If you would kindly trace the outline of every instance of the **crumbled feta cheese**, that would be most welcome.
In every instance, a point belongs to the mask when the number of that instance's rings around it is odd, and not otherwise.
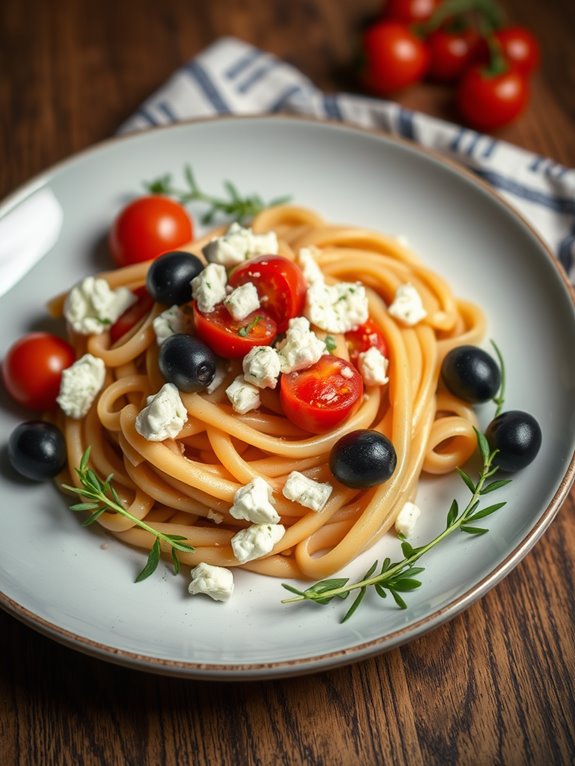
[[[280,517],[271,502],[273,488],[261,477],[255,477],[252,481],[242,487],[235,493],[233,505],[230,509],[230,515],[235,518],[250,521],[255,524],[275,524],[280,521]]]
[[[233,575],[231,571],[225,568],[204,563],[200,563],[191,572],[192,579],[187,590],[191,595],[204,594],[217,601],[227,601],[233,593],[234,587]]]
[[[222,302],[226,296],[227,273],[224,266],[216,263],[209,263],[198,275],[191,280],[192,294],[197,303],[198,309],[203,313],[209,313],[214,310],[215,306]]]
[[[179,305],[175,305],[160,313],[153,321],[153,328],[156,336],[157,344],[160,345],[169,337],[174,334],[185,333],[190,333],[193,328],[193,319],[191,313],[186,312]]]
[[[277,351],[273,348],[269,346],[256,346],[249,351],[247,355],[243,358],[242,364],[245,381],[260,388],[268,388],[275,389],[281,369],[280,357]]]
[[[243,376],[237,376],[231,384],[226,388],[226,394],[233,407],[234,411],[243,414],[260,407],[261,402],[258,388],[246,382]]]
[[[207,514],[207,518],[214,522],[214,523],[219,525],[220,524],[224,521],[224,515],[215,511],[211,509],[210,509]]]
[[[305,280],[308,286],[316,282],[323,282],[324,278],[323,274],[313,254],[313,248],[300,248],[297,258],[297,262],[301,269]]]
[[[221,360],[216,361],[216,369],[214,377],[210,383],[206,388],[206,393],[210,394],[214,392],[224,381],[226,377],[228,370],[228,364]]]
[[[382,385],[388,383],[387,370],[389,362],[379,349],[372,345],[366,352],[361,352],[358,356],[358,366],[361,374],[366,385]]]
[[[156,394],[147,398],[147,406],[137,415],[135,424],[137,432],[149,441],[163,441],[169,438],[175,438],[183,427],[187,419],[187,411],[182,401],[177,387],[172,383],[165,383]]]
[[[318,482],[297,471],[292,471],[289,475],[282,490],[282,494],[288,499],[298,503],[316,512],[321,511],[327,502],[333,490],[332,484]]]
[[[67,416],[77,419],[84,417],[90,409],[98,394],[104,385],[105,377],[105,365],[103,360],[90,354],[85,354],[69,367],[63,370],[57,402]]]
[[[235,221],[223,236],[214,239],[205,246],[202,251],[208,262],[220,264],[228,268],[243,262],[250,257],[263,254],[278,254],[278,243],[277,236],[274,231],[263,234],[254,234],[250,228],[244,228]]]
[[[136,296],[128,289],[124,287],[112,290],[105,279],[89,276],[73,287],[67,296],[64,307],[64,316],[70,324],[75,332],[85,335],[101,333],[114,323],[125,310],[137,300]]]
[[[280,359],[281,371],[285,373],[305,369],[316,363],[326,351],[326,346],[323,340],[319,339],[314,332],[310,330],[309,321],[303,316],[290,319],[285,339],[277,347]]]
[[[268,554],[272,551],[274,546],[281,540],[285,533],[285,527],[280,524],[255,524],[238,532],[232,537],[231,542],[232,549],[235,557],[240,563],[244,563],[259,558]]]
[[[407,537],[412,535],[417,521],[421,513],[421,511],[418,506],[413,503],[408,501],[404,505],[398,515],[395,522],[395,529],[397,533]]]
[[[427,316],[420,296],[415,287],[411,283],[406,283],[397,288],[393,302],[388,308],[388,313],[401,321],[407,325],[412,326],[416,324]]]
[[[251,282],[247,282],[234,289],[224,300],[225,305],[232,317],[236,320],[243,320],[251,313],[260,308],[260,302],[256,286]]]
[[[368,320],[368,302],[365,287],[360,283],[339,282],[333,285],[329,285],[322,281],[315,281],[308,288],[304,313],[311,323],[327,332],[338,333],[345,333],[356,329]]]

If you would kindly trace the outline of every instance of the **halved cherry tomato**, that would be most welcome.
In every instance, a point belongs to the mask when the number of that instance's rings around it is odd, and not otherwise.
[[[518,116],[527,104],[529,97],[529,88],[526,78],[518,70],[510,68],[501,73],[493,74],[479,66],[466,70],[459,83],[457,93],[457,106],[461,116],[470,127],[483,131],[488,131],[496,129],[510,122]]]
[[[301,270],[294,262],[282,256],[274,255],[263,255],[254,258],[240,265],[233,270],[227,283],[234,288],[251,281],[256,285],[262,308],[275,320],[279,334],[285,331],[291,318],[301,315],[305,301],[306,289],[306,283]]]
[[[383,335],[373,320],[369,319],[354,331],[347,332],[345,336],[351,360],[353,364],[357,366],[359,354],[366,351],[371,347],[375,347],[385,356],[387,356],[387,344]]]
[[[540,48],[538,42],[532,33],[528,30],[519,26],[503,27],[495,33],[495,37],[499,42],[503,54],[509,63],[524,74],[529,75],[536,69],[539,64],[540,58]]]
[[[121,267],[153,259],[167,251],[176,250],[191,241],[193,237],[193,225],[184,207],[170,198],[158,195],[152,195],[139,198],[127,205],[120,213],[114,222],[109,235],[109,246],[116,265]]]
[[[364,67],[362,73],[362,81],[365,88],[377,95],[386,95],[400,90],[420,80],[427,70],[429,55],[425,45],[406,25],[395,21],[380,21],[369,27],[364,34],[363,41]]]
[[[419,22],[428,20],[442,0],[387,0],[384,9],[383,14],[385,18],[394,20],[409,24],[415,22]]]
[[[143,286],[133,291],[137,297],[137,301],[130,306],[118,319],[110,328],[110,338],[112,343],[116,343],[121,338],[129,332],[152,308],[154,301],[147,291],[146,287]]]
[[[214,353],[225,358],[240,358],[244,356],[255,346],[270,345],[274,340],[277,334],[277,326],[273,318],[266,312],[262,310],[256,310],[242,320],[235,320],[230,314],[224,304],[219,304],[213,311],[205,314],[199,311],[194,300],[193,305],[193,313],[196,332],[198,337],[211,348]]]
[[[347,361],[332,355],[323,355],[316,364],[304,370],[283,374],[280,379],[280,399],[284,413],[294,424],[311,433],[322,433],[337,427],[347,419],[356,409],[363,394],[363,380],[355,368]]]
[[[58,337],[46,332],[35,332],[22,337],[9,348],[2,363],[2,373],[6,388],[12,397],[20,404],[32,410],[41,411],[50,409],[55,405],[61,382],[62,371],[73,364],[75,360],[75,351],[69,343]]]
[[[438,29],[427,38],[427,45],[430,56],[429,67],[427,73],[428,78],[437,82],[455,82],[463,73],[477,58],[481,49],[482,39],[476,31],[471,29],[465,29],[457,32],[444,29]]]

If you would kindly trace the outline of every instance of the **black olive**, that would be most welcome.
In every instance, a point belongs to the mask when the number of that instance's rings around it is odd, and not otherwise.
[[[184,334],[174,334],[166,339],[160,346],[159,359],[160,370],[166,381],[174,384],[181,392],[192,392],[204,389],[212,382],[216,372],[216,357],[209,347],[192,335]]]
[[[8,443],[8,458],[13,468],[21,475],[36,481],[41,481],[52,478],[62,471],[66,464],[67,456],[65,439],[60,429],[53,425],[42,421],[30,421],[19,424],[10,435]]]
[[[444,359],[441,370],[442,381],[452,394],[469,403],[479,403],[488,401],[496,395],[500,387],[501,377],[500,369],[494,359],[485,351],[475,346],[469,345],[464,345],[452,349]]]
[[[517,410],[512,410],[501,414],[488,425],[485,435],[492,450],[499,450],[493,462],[503,471],[510,472],[519,470],[530,464],[535,458],[539,451],[542,440],[541,429],[536,419],[528,413]]]
[[[336,442],[331,451],[329,461],[330,470],[337,480],[347,486],[354,488],[364,488],[371,487],[384,482],[390,478],[394,471],[397,463],[397,456],[392,443],[387,437],[375,430],[359,429],[345,435]]]
[[[148,292],[157,302],[167,305],[179,305],[191,301],[192,295],[191,280],[203,270],[204,266],[198,257],[187,252],[173,251],[164,254],[155,259],[148,270],[146,284]]]

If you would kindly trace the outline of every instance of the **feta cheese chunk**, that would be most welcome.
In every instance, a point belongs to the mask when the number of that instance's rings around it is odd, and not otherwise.
[[[308,286],[316,282],[323,282],[324,278],[323,274],[313,254],[314,250],[311,248],[301,248],[299,252],[296,260],[301,269],[305,280]]]
[[[116,321],[123,312],[138,299],[129,289],[122,287],[112,291],[106,279],[89,276],[73,287],[67,296],[64,307],[64,316],[75,332],[85,335],[100,334]]]
[[[214,377],[210,383],[206,388],[206,393],[210,394],[217,390],[224,381],[227,375],[228,371],[228,364],[222,360],[218,360],[216,363],[216,369]]]
[[[237,376],[231,384],[226,388],[226,394],[233,407],[234,411],[240,414],[244,414],[260,407],[261,402],[258,388],[246,382],[243,376]]]
[[[260,302],[256,287],[252,282],[247,282],[234,289],[225,299],[224,303],[231,316],[236,320],[243,320],[250,314],[260,308]]]
[[[85,354],[68,368],[63,370],[57,403],[67,416],[77,419],[84,417],[88,412],[104,384],[106,371],[103,360],[90,354]]]
[[[395,529],[397,533],[407,537],[412,535],[417,521],[421,513],[419,507],[412,502],[406,502],[397,516],[395,523]]]
[[[210,509],[207,514],[207,518],[214,522],[214,523],[218,525],[222,523],[224,520],[224,515],[215,511],[211,509]]]
[[[235,493],[233,505],[230,509],[230,515],[235,518],[250,521],[256,524],[275,524],[280,521],[280,517],[271,502],[273,488],[261,477],[256,477]]]
[[[278,243],[277,236],[274,231],[263,234],[254,234],[250,228],[245,228],[236,222],[233,222],[224,236],[216,238],[207,244],[202,251],[208,262],[220,264],[228,268],[243,262],[250,257],[265,254],[278,254]]]
[[[285,339],[277,347],[280,359],[281,372],[285,373],[305,369],[316,363],[327,350],[324,341],[318,338],[314,332],[310,330],[309,321],[303,316],[290,319]]]
[[[177,388],[173,383],[166,383],[156,394],[147,398],[147,406],[137,415],[135,425],[137,432],[149,441],[163,441],[169,438],[175,438],[183,427],[187,419],[188,415]]]
[[[327,502],[334,488],[328,483],[324,483],[318,482],[297,471],[292,471],[289,475],[285,484],[282,490],[282,494],[288,499],[298,503],[316,512],[321,511]]]
[[[200,594],[204,594],[216,601],[227,601],[233,593],[234,587],[233,575],[231,571],[225,568],[204,563],[199,563],[191,572],[191,581],[188,588],[188,592],[192,595]]]
[[[397,288],[393,302],[388,308],[388,313],[394,317],[400,320],[406,325],[413,326],[426,317],[427,313],[424,308],[421,298],[415,287],[409,283],[405,283]]]
[[[358,365],[360,373],[366,385],[382,385],[388,383],[387,370],[389,363],[388,359],[384,356],[378,348],[372,346],[366,352],[361,352],[358,356]]]
[[[232,537],[231,542],[232,549],[235,557],[240,563],[244,563],[259,558],[268,554],[272,551],[275,545],[281,540],[285,533],[285,527],[280,524],[255,524],[238,532]]]
[[[225,267],[216,263],[209,263],[198,275],[191,280],[192,292],[192,296],[196,300],[198,308],[202,313],[209,313],[214,310],[215,306],[222,302],[226,296],[226,292],[227,276]]]
[[[256,346],[250,350],[244,358],[242,362],[244,377],[247,382],[260,388],[268,388],[275,389],[281,369],[280,357],[277,351],[270,346]]]
[[[329,285],[322,281],[314,281],[308,288],[304,313],[310,322],[326,332],[337,333],[345,333],[356,329],[367,321],[369,315],[368,310],[368,302],[365,287],[359,282],[355,283],[341,282],[333,285]]]
[[[193,328],[193,319],[191,314],[184,311],[177,304],[160,313],[153,321],[153,328],[156,336],[157,344],[160,345],[169,337],[174,334],[185,333],[190,333]]]

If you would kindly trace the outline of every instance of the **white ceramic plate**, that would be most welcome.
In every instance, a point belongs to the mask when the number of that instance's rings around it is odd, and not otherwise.
[[[489,318],[489,334],[502,348],[508,367],[507,407],[531,411],[541,423],[544,444],[536,461],[499,494],[509,505],[489,520],[490,533],[479,538],[457,533],[420,562],[426,566],[422,589],[407,595],[408,610],[398,610],[389,599],[367,598],[352,620],[341,626],[342,604],[282,606],[279,600],[286,595],[278,581],[241,572],[237,575],[235,597],[225,605],[187,596],[187,576],[174,577],[166,564],[149,580],[135,586],[132,579],[143,563],[143,554],[121,545],[93,527],[85,530],[52,485],[33,485],[17,479],[4,463],[0,480],[0,605],[39,631],[74,648],[108,660],[161,673],[200,678],[242,679],[312,672],[374,655],[411,639],[449,619],[487,591],[516,565],[548,526],[566,494],[574,471],[575,316],[572,296],[553,259],[531,229],[485,187],[454,166],[404,143],[358,129],[289,118],[236,118],[179,125],[105,143],[63,163],[23,188],[0,208],[0,217],[42,184],[52,189],[64,210],[64,226],[56,247],[0,300],[0,356],[14,340],[32,328],[49,327],[42,309],[47,298],[105,265],[102,240],[117,210],[149,180],[168,172],[179,175],[184,164],[190,162],[201,184],[217,193],[224,179],[232,179],[244,192],[258,192],[265,198],[288,194],[333,221],[364,225],[388,233],[405,235],[431,268],[446,276],[459,294],[483,305]],[[425,512],[412,542],[417,546],[441,530],[452,497],[465,501],[467,491],[458,478],[422,481],[417,500]],[[4,442],[14,425],[28,416],[4,399],[0,412],[0,429]],[[373,558],[399,554],[398,542],[390,537],[348,571],[357,576]],[[486,425],[494,409],[484,405],[480,416]]]

